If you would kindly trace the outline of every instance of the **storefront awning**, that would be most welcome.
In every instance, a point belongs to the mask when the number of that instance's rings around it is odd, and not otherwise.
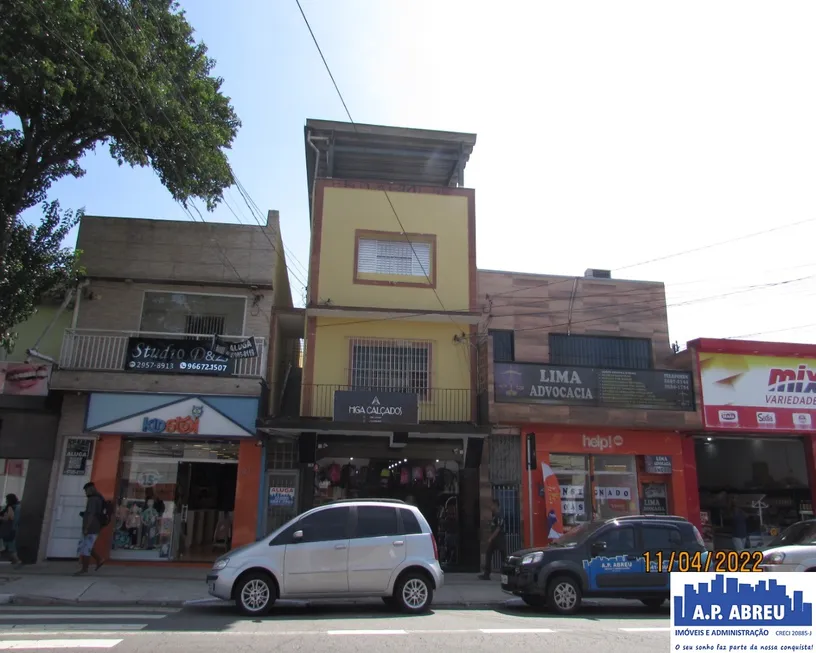
[[[453,439],[467,437],[487,437],[490,427],[459,423],[442,424],[434,423],[404,424],[370,424],[297,418],[266,418],[257,420],[256,428],[263,433],[270,435],[298,434],[302,432],[310,432],[320,434],[337,434],[371,436],[386,436],[395,432],[406,432],[415,437],[429,437],[445,439]]]

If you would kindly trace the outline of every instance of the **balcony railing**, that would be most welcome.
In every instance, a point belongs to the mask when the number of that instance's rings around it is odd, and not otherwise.
[[[426,392],[418,395],[418,415],[420,423],[473,423],[477,396],[476,392],[470,389],[431,388]],[[317,418],[333,418],[334,396],[336,391],[387,392],[397,392],[392,388],[379,388],[344,385],[304,385],[301,390],[301,416]]]
[[[64,334],[59,361],[60,369],[87,371],[117,371],[124,372],[129,338],[139,337],[170,340],[189,339],[209,340],[213,336],[205,334],[187,334],[160,332],[100,330],[94,329],[67,329]],[[258,356],[254,358],[235,359],[232,376],[241,377],[265,377],[267,352],[265,337],[255,337]],[[247,336],[219,336],[225,340],[232,341],[244,340]]]

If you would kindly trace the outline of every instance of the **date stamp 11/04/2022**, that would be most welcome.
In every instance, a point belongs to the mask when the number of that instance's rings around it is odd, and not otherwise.
[[[762,572],[763,553],[756,551],[717,551],[695,552],[654,552],[646,551],[641,554],[644,559],[647,572],[654,572],[667,571],[685,573],[705,572],[724,573]]]

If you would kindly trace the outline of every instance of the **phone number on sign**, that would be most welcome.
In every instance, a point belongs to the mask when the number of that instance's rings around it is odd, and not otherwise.
[[[184,370],[201,371],[213,371],[222,372],[227,370],[227,365],[220,363],[201,363],[181,362],[179,365],[180,369]]]
[[[715,551],[717,552],[674,552],[670,553],[654,552],[646,552],[642,554],[645,560],[647,572],[671,571],[676,572],[708,572],[723,573],[762,572],[763,554],[759,552]]]

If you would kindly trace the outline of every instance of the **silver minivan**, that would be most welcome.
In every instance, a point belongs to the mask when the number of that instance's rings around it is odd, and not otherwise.
[[[336,501],[303,513],[258,542],[233,550],[216,560],[207,577],[209,595],[226,600],[234,600],[241,613],[253,616],[266,614],[277,599],[334,599],[380,597],[388,605],[412,613],[425,612],[431,605],[434,591],[442,587],[445,577],[439,563],[437,545],[429,524],[417,508],[397,500],[360,500]]]

